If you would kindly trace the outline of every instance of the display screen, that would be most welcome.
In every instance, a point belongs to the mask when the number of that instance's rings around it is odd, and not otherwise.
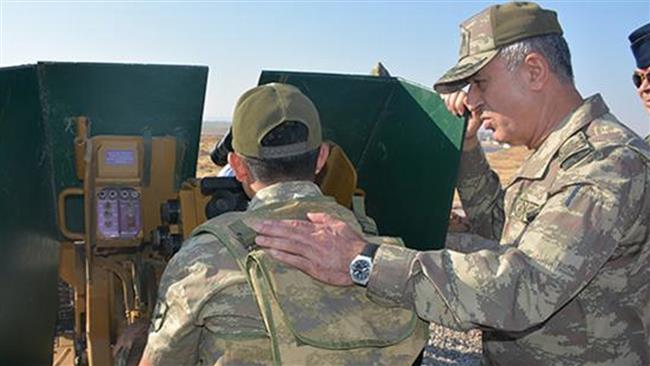
[[[108,149],[105,153],[105,160],[107,165],[112,166],[127,166],[135,164],[135,151],[131,150],[126,150]]]

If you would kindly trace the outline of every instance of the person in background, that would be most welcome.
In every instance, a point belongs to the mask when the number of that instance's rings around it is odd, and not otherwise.
[[[636,61],[636,69],[633,74],[632,79],[642,103],[647,113],[650,115],[650,22],[638,28],[629,35],[630,46]],[[650,134],[646,137],[646,141],[650,144]]]

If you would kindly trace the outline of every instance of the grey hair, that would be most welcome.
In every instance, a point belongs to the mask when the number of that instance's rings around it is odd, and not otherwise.
[[[533,52],[538,53],[544,57],[549,64],[551,71],[563,82],[574,83],[574,79],[569,48],[563,36],[555,34],[527,38],[504,47],[499,51],[499,56],[503,58],[506,63],[506,68],[512,72],[522,63],[527,55]]]

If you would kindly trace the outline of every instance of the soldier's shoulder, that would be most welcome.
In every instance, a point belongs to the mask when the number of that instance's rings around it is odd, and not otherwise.
[[[193,231],[183,244],[179,252],[175,254],[170,263],[175,262],[190,262],[206,258],[210,258],[216,249],[221,246],[221,240],[227,239],[230,233],[228,230],[222,230],[235,222],[240,220],[245,216],[245,212],[229,212],[210,219],[197,227]]]
[[[576,133],[564,142],[558,153],[558,159],[560,163],[560,180],[565,180],[567,184],[586,183],[602,188],[615,189],[617,183],[625,183],[634,177],[644,178],[650,166],[650,148],[640,137],[610,114],[606,114],[591,122],[586,128]]]
[[[235,223],[240,222],[246,217],[251,215],[247,210],[243,212],[229,212],[210,219],[194,229],[187,240],[183,244],[182,253],[191,259],[202,252],[208,246],[222,246],[223,241],[228,240],[232,240],[234,235],[229,228]]]
[[[610,112],[594,120],[584,129],[577,132],[565,141],[559,150],[558,156],[563,170],[574,168],[588,169],[589,166],[599,166],[605,164],[642,164],[650,158],[650,147],[643,139],[622,123]]]
[[[214,252],[216,247],[220,246],[218,238],[212,235],[205,233],[200,233],[190,237],[185,241],[180,249],[170,260],[167,267],[172,266],[179,266],[183,267],[187,263],[209,260],[212,256],[211,252]]]
[[[230,253],[228,249],[223,243],[229,240],[235,240],[234,235],[228,228],[233,222],[237,222],[244,216],[240,213],[220,215],[225,217],[214,218],[200,226],[216,227],[219,230],[209,231],[201,231],[200,227],[184,242],[180,250],[171,258],[166,267],[162,281],[170,283],[174,282],[205,281],[206,285],[219,280],[218,276],[212,276],[224,269],[238,270],[235,258]],[[196,273],[203,273],[205,277],[197,276]]]
[[[622,123],[613,114],[609,113],[593,121],[589,126],[586,131],[589,142],[593,145],[595,149],[601,151],[605,157],[609,157],[617,163],[625,162],[633,164],[635,161],[641,163],[646,163],[650,162],[650,146],[637,134],[628,127]]]
[[[208,227],[223,227],[232,224],[232,223],[240,220],[245,217],[252,215],[251,211],[234,211],[232,212],[228,212],[212,218],[208,220],[204,223],[200,225],[197,229]]]
[[[323,196],[322,199],[312,200],[298,200],[295,207],[300,209],[301,211],[312,212],[320,212],[325,213],[347,223],[359,228],[358,218],[353,210],[355,207],[346,207],[337,202],[333,197]],[[365,215],[365,204],[362,206],[358,206],[359,209],[363,209]]]
[[[235,259],[221,241],[210,235],[197,235],[189,240],[188,244],[172,257],[165,269],[160,282],[160,295],[168,301],[179,303],[190,313],[197,313],[205,304],[206,299],[210,298],[212,294],[220,291],[234,284],[232,280],[233,276],[239,278],[245,276]]]
[[[596,149],[604,149],[616,147],[628,147],[634,150],[638,150],[642,155],[650,151],[650,146],[644,142],[642,137],[637,134],[624,124],[619,121],[613,114],[608,113],[591,122],[586,129],[585,133],[588,140]]]
[[[218,266],[222,260],[220,258],[228,252],[220,243],[218,239],[210,235],[198,235],[189,238],[180,250],[171,258],[166,267],[163,278],[167,282],[179,281],[192,276],[193,272],[204,270],[210,272],[213,267]]]

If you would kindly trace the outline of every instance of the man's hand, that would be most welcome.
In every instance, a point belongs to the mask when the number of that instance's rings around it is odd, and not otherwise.
[[[464,115],[466,110],[470,110],[469,106],[467,104],[467,94],[461,90],[450,94],[440,94],[449,112],[459,117]],[[468,118],[463,149],[465,152],[473,149],[479,144],[477,136],[477,132],[481,125],[480,117],[478,111],[472,109],[470,113],[470,118]]]
[[[280,261],[296,267],[311,276],[323,282],[333,285],[344,286],[353,284],[349,274],[349,264],[363,249],[365,242],[362,237],[344,222],[322,213],[307,213],[309,221],[293,220],[272,221],[266,220],[246,223],[261,235],[256,236],[256,243],[265,249],[268,254]]]

